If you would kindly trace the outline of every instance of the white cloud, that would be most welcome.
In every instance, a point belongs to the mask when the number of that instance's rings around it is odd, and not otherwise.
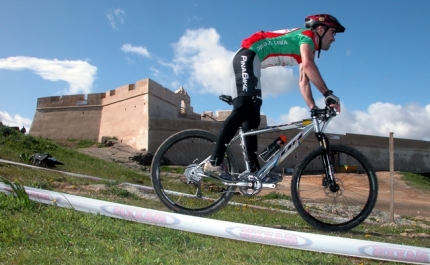
[[[106,13],[106,15],[112,28],[113,29],[115,30],[119,28],[119,24],[123,25],[125,21],[125,11],[119,8],[118,8],[114,10],[108,10]]]
[[[284,123],[296,121],[307,118],[310,118],[309,111],[309,109],[297,106],[294,106],[290,108],[288,113],[286,114],[282,114],[281,117],[281,122]],[[274,125],[276,124],[272,124],[270,125]]]
[[[151,56],[146,47],[137,46],[133,46],[130,44],[124,44],[121,48],[122,51],[126,53],[135,53],[144,57],[151,57]]]
[[[423,107],[415,104],[411,104],[404,106],[387,103],[378,102],[370,105],[366,111],[350,111],[343,104],[341,114],[333,119],[327,128],[327,132],[342,134],[349,133],[381,136],[388,137],[390,132],[394,132],[394,137],[399,138],[425,140],[430,141],[430,104]],[[281,122],[287,122],[296,121],[305,118],[309,118],[309,109],[301,107],[292,107],[287,114],[281,115]],[[323,106],[322,100],[317,105]]]
[[[203,93],[208,93],[221,94],[230,93],[229,84],[228,62],[233,53],[224,48],[220,43],[220,37],[214,28],[207,29],[187,30],[177,43],[173,44],[175,54],[173,70],[177,73],[184,73],[188,75],[188,86],[197,90]]]
[[[262,93],[263,97],[271,96],[275,97],[281,94],[286,92],[290,92],[298,89],[298,77],[294,76],[292,68],[282,67],[271,67],[262,70],[261,82],[262,88]]]
[[[30,57],[18,56],[16,57],[11,57],[4,59],[0,59],[0,69],[12,70],[14,71],[29,70],[40,76],[44,79],[51,81],[57,81],[61,80],[68,83],[69,87],[63,91],[63,94],[75,94],[82,93],[87,94],[91,92],[93,82],[98,68],[85,61],[77,60],[78,61],[59,60],[55,59],[51,60]]]
[[[32,122],[30,119],[26,118],[23,117],[18,114],[16,114],[12,117],[9,113],[1,111],[0,112],[0,120],[2,123],[3,124],[9,126],[17,126],[21,128],[23,126],[26,128],[27,132],[28,132]]]
[[[229,71],[230,67],[229,62],[235,51],[230,51],[223,47],[220,41],[221,37],[214,28],[207,29],[187,30],[177,43],[173,44],[175,55],[172,67],[176,74],[183,73],[188,76],[188,86],[202,93],[210,93],[218,95],[223,94],[230,94],[230,82]],[[284,92],[295,90],[298,86],[298,78],[294,76],[291,68],[279,67],[274,67],[262,70],[262,75],[261,80],[263,97],[272,96],[276,96]],[[170,64],[164,63],[165,67]]]

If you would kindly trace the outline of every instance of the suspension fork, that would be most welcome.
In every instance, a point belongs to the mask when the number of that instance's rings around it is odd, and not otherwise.
[[[339,190],[339,187],[336,182],[334,174],[334,169],[331,157],[330,156],[330,150],[329,141],[325,134],[321,132],[315,132],[316,136],[319,143],[323,148],[323,153],[321,156],[323,163],[325,173],[325,177],[323,180],[323,186],[326,187],[328,186],[332,192],[335,192]]]

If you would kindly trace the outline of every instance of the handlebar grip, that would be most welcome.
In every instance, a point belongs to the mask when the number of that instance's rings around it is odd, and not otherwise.
[[[337,101],[331,98],[328,98],[326,102],[327,106],[328,106],[332,104],[337,104]]]

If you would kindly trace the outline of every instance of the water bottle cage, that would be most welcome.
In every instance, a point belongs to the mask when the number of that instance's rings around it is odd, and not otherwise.
[[[278,153],[279,149],[280,148],[273,150],[275,151],[270,150],[266,150],[264,151],[259,155],[261,159],[265,162],[267,162],[274,156]]]

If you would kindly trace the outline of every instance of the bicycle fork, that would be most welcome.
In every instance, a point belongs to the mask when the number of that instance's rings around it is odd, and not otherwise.
[[[334,169],[331,157],[330,156],[329,142],[327,138],[324,133],[318,132],[317,131],[316,136],[320,144],[323,148],[323,153],[321,156],[325,173],[325,176],[322,181],[322,185],[326,188],[330,188],[328,189],[332,192],[336,192],[339,191],[340,187],[339,186],[336,182],[334,174]]]

